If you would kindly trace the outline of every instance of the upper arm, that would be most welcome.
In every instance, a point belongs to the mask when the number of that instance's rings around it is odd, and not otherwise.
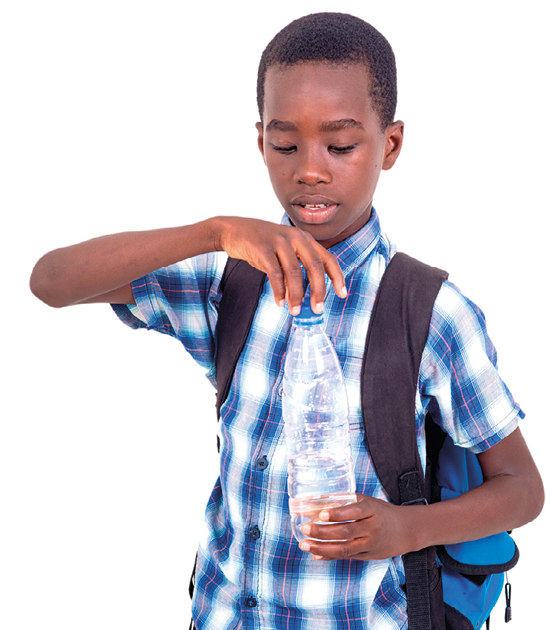
[[[510,474],[520,476],[531,476],[538,471],[519,426],[512,433],[490,448],[477,455],[482,471],[485,480],[501,475]]]
[[[484,316],[480,309],[449,282],[445,282],[437,297],[431,320],[429,336],[422,358],[419,384],[420,392],[433,402],[431,408],[436,421],[458,446],[470,448],[475,453],[487,450],[511,433],[515,425],[524,415],[498,373],[496,350],[488,335]]]
[[[218,289],[224,266],[218,263],[218,257],[208,253],[158,270],[132,282],[132,296],[117,291],[101,296],[101,301],[110,301],[116,314],[122,322],[134,329],[147,328],[170,336],[181,342],[192,357],[213,376],[214,372],[216,347],[215,332],[219,298]],[[131,305],[136,304],[138,312]]]

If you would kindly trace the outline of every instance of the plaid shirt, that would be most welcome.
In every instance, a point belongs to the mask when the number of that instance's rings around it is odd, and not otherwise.
[[[281,409],[281,386],[291,318],[286,308],[276,307],[270,285],[266,282],[248,340],[238,363],[229,395],[220,412],[220,474],[205,511],[206,528],[200,544],[192,615],[199,630],[282,629],[329,630],[345,628],[398,629],[407,627],[403,564],[400,557],[377,561],[316,561],[299,548],[289,526],[287,487],[287,461]],[[445,282],[436,300],[416,394],[416,428],[421,459],[426,458],[423,425],[427,410],[458,444],[479,453],[513,432],[523,415],[497,373],[495,349],[487,335],[483,313],[450,282]],[[343,271],[349,297],[338,299],[329,281],[324,312],[324,326],[339,355],[348,391],[350,432],[358,493],[389,500],[376,475],[363,435],[360,401],[360,372],[368,324],[380,279],[395,250],[381,230],[375,210],[368,224],[356,234],[331,248]],[[226,259],[224,254],[206,254],[160,270],[132,283],[137,306],[113,306],[120,318],[131,327],[153,329],[177,338],[215,383],[215,330],[219,300],[219,285]]]

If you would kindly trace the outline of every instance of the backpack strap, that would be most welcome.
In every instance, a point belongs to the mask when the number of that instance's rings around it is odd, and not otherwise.
[[[378,476],[394,503],[399,505],[425,498],[422,472],[418,453],[415,430],[415,399],[422,353],[428,337],[430,321],[435,300],[442,284],[449,274],[441,270],[429,266],[399,252],[392,259],[385,271],[378,290],[368,329],[361,379],[362,411],[368,445]]]
[[[441,285],[449,274],[439,269],[431,267],[399,252],[392,259],[385,271],[378,290],[368,329],[361,379],[362,412],[367,443],[375,468],[382,484],[396,505],[427,504],[427,491],[417,446],[415,424],[415,401],[421,358],[428,336],[433,306]],[[405,567],[409,630],[430,630],[432,626],[428,568],[434,561],[435,553],[425,549],[407,554],[403,558]],[[433,618],[440,614],[432,611]]]
[[[218,316],[216,332],[216,361],[217,395],[216,405],[217,417],[220,418],[220,408],[227,398],[237,363],[246,341],[256,312],[266,278],[266,274],[253,267],[245,261],[229,257],[219,287],[222,294]]]

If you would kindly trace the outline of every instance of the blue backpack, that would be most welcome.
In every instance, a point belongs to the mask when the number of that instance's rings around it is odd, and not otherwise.
[[[418,452],[415,430],[415,398],[422,352],[426,344],[434,302],[447,273],[424,264],[402,253],[397,253],[387,267],[380,284],[371,317],[366,343],[361,380],[362,411],[367,443],[378,475],[393,503],[400,505],[422,504],[450,499],[484,483],[476,455],[454,444],[428,415],[425,425],[427,438],[427,467],[423,472]],[[489,623],[489,616],[503,590],[505,572],[516,564],[520,553],[508,532],[478,540],[459,544],[431,547],[404,555],[409,630],[475,630]],[[217,329],[217,414],[227,396],[237,362],[246,341],[263,288],[265,275],[243,261],[229,258],[220,287],[222,292]],[[506,583],[506,622],[511,618],[510,586]]]

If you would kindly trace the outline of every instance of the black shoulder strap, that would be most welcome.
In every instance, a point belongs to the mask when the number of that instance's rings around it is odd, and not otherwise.
[[[216,360],[217,394],[216,408],[218,418],[220,413],[220,408],[225,401],[231,385],[236,365],[248,336],[264,285],[266,274],[253,267],[245,261],[232,258],[228,259],[219,288],[222,293],[219,310],[216,332]]]
[[[368,447],[379,478],[395,504],[403,505],[424,503],[427,492],[417,447],[415,424],[415,399],[422,353],[426,344],[434,302],[443,282],[449,274],[439,269],[430,267],[402,253],[397,253],[387,267],[379,287],[369,325],[362,370],[361,385],[362,410]],[[435,575],[435,552],[433,548],[410,553],[403,556],[405,572],[409,630],[429,630],[445,626],[441,589],[436,588],[432,596],[429,585],[432,581],[429,571]]]
[[[448,273],[429,266],[399,252],[393,258],[385,271],[378,290],[368,330],[361,379],[362,410],[367,442],[378,476],[394,503],[399,504],[415,501],[424,497],[423,476],[418,455],[415,431],[415,400],[421,357],[427,340],[432,311],[437,294]]]

